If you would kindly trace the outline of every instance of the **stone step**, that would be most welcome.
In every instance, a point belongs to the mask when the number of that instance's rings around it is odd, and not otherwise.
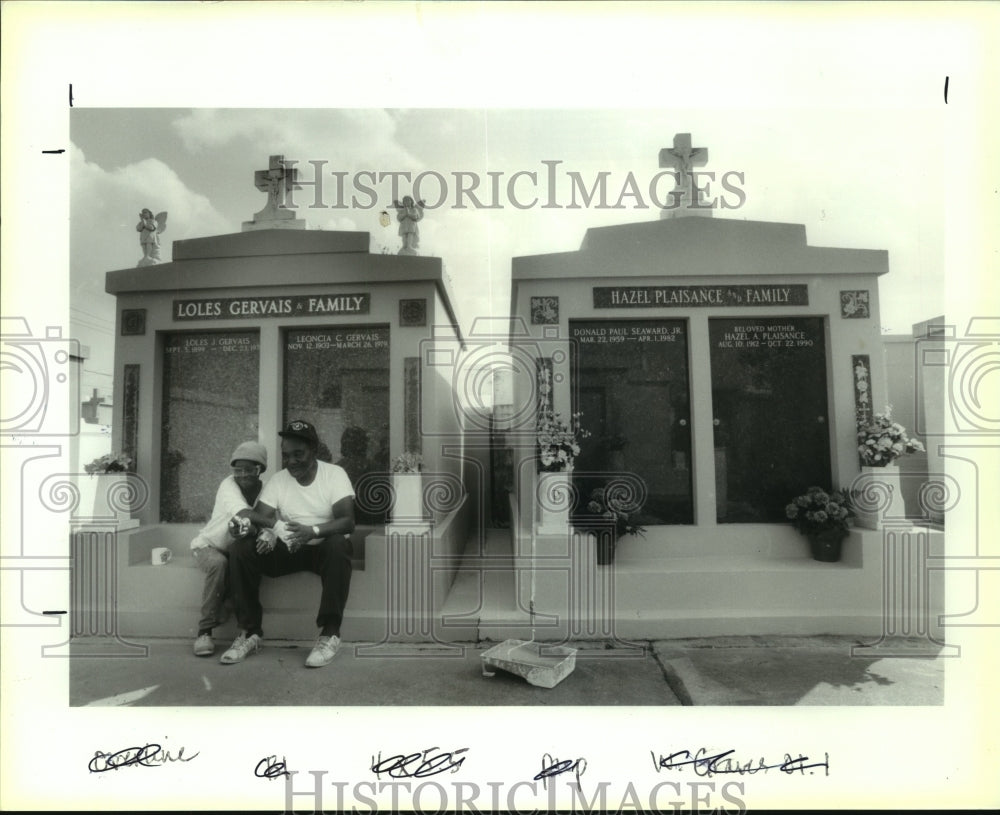
[[[195,637],[200,611],[203,579],[189,548],[199,524],[161,524],[113,534],[76,534],[73,543],[75,569],[74,636],[118,634],[123,637]],[[398,573],[390,577],[389,540],[383,528],[359,527],[352,536],[355,554],[350,596],[345,613],[343,632],[355,641],[427,641],[435,623],[429,607],[442,604],[452,577],[445,568],[433,574],[410,574],[406,561],[410,546],[429,546],[404,537],[399,543],[400,562],[393,565]],[[319,604],[321,588],[319,576],[306,572],[273,579],[264,577],[261,584],[261,601],[265,610],[263,626],[266,639],[309,640],[316,635],[315,618]],[[152,566],[150,554],[155,547],[167,547],[174,555],[167,564]],[[231,620],[214,631],[221,640],[236,634],[235,621]],[[389,597],[389,586],[400,588],[404,596]],[[411,601],[418,603],[415,611],[406,606]]]
[[[896,634],[919,635],[934,626],[943,604],[943,571],[920,572],[917,563],[884,555],[886,544],[880,532],[853,530],[840,563],[813,562],[802,543],[785,558],[733,553],[728,544],[710,554],[649,557],[649,551],[622,541],[613,566],[597,566],[593,540],[585,536],[568,547],[566,539],[535,538],[535,618],[531,619],[531,558],[515,557],[512,531],[493,529],[467,537],[463,547],[446,548],[412,537],[389,544],[384,532],[362,531],[364,563],[355,571],[343,631],[354,641],[468,642],[514,638],[621,640],[725,635]],[[124,548],[108,560],[89,563],[88,574],[111,574],[117,558],[117,622],[110,622],[100,603],[103,593],[78,618],[78,635],[119,633],[125,636],[194,636],[198,619],[202,580],[186,548],[193,532],[180,526],[146,528],[118,535]],[[262,581],[265,636],[270,639],[311,639],[320,590],[319,577],[306,573]],[[172,563],[150,566],[149,551],[153,542],[179,552]],[[931,532],[930,554],[942,552],[943,534]],[[85,589],[107,591],[112,583],[103,577]],[[230,622],[216,631],[221,639],[236,633]]]
[[[589,639],[623,640],[746,634],[862,634],[878,636],[885,632],[921,636],[937,628],[937,615],[943,607],[943,573],[923,570],[916,561],[887,556],[882,532],[854,529],[846,542],[842,561],[834,563],[814,562],[801,538],[787,539],[786,530],[779,527],[775,545],[765,542],[760,549],[784,553],[784,557],[736,554],[728,539],[720,547],[702,546],[714,554],[696,555],[682,542],[686,555],[649,557],[650,547],[632,547],[629,538],[621,543],[613,566],[597,566],[593,540],[535,537],[536,565],[534,626],[529,613],[531,596],[530,557],[517,557],[515,570],[482,582],[488,595],[478,605],[480,641],[535,637],[548,640]],[[465,578],[462,590],[445,609],[470,608],[479,600],[470,578]],[[931,531],[929,553],[943,552],[943,535]]]
[[[514,607],[515,589],[510,530],[487,529],[482,540],[472,535],[467,542],[462,560],[449,594],[441,610],[442,627],[440,632],[443,639],[450,642],[477,641],[480,637],[479,630],[483,619],[491,619],[508,614],[506,609]]]

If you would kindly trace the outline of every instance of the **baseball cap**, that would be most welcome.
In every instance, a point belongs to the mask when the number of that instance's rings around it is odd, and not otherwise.
[[[231,458],[230,466],[234,466],[237,460],[248,460],[260,464],[265,471],[267,467],[267,453],[265,448],[262,444],[252,441],[246,441],[239,444],[232,453]]]
[[[316,448],[319,444],[319,440],[317,432],[314,426],[307,421],[295,419],[288,422],[284,430],[279,432],[279,436],[284,437],[294,437],[303,439],[307,441]]]

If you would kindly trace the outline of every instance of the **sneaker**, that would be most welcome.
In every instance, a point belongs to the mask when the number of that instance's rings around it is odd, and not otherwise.
[[[193,649],[195,656],[209,656],[213,654],[215,646],[213,639],[210,634],[200,634],[196,639],[194,643]]]
[[[260,646],[260,639],[259,635],[254,634],[247,637],[245,633],[241,633],[234,641],[232,645],[221,657],[220,662],[224,664],[235,664],[243,661],[258,650]]]
[[[329,637],[319,636],[305,663],[306,667],[322,667],[328,664],[332,661],[336,654],[340,644],[340,636],[333,635]]]

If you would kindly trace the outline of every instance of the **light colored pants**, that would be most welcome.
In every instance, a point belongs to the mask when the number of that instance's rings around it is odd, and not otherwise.
[[[205,546],[191,551],[199,567],[205,575],[203,590],[199,630],[210,630],[223,623],[229,618],[232,610],[232,602],[229,590],[229,578],[228,555],[212,546]]]

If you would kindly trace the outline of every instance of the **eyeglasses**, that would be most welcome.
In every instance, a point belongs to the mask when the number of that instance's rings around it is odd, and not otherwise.
[[[259,467],[254,466],[252,467],[233,467],[232,471],[235,476],[246,476],[259,474]]]

